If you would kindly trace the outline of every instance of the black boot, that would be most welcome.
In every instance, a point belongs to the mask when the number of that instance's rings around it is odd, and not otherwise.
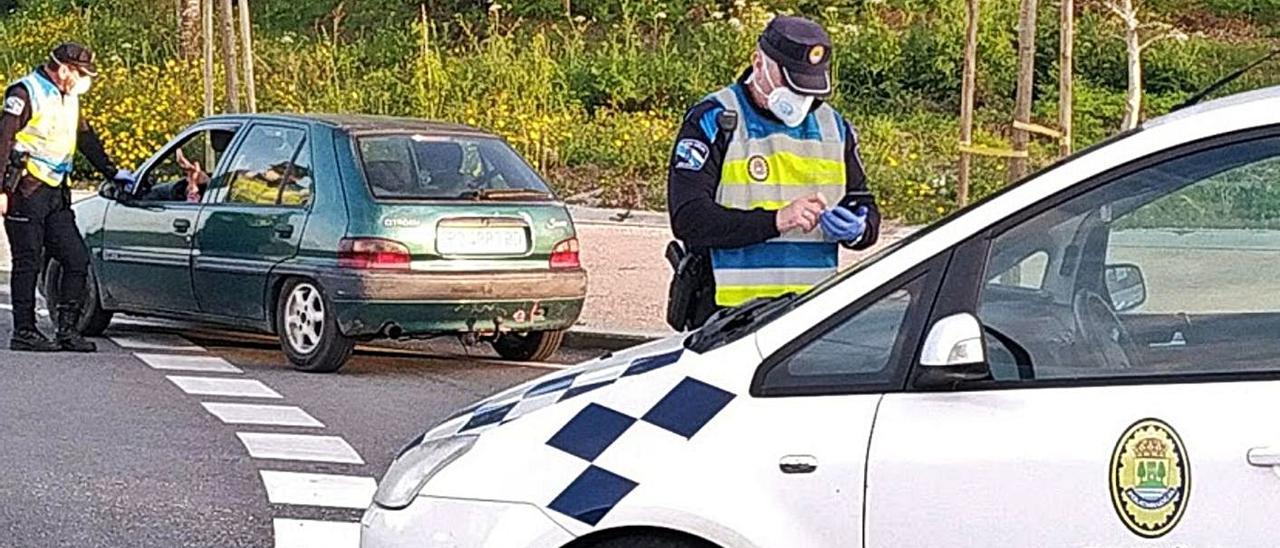
[[[96,352],[96,345],[82,337],[77,326],[81,313],[79,304],[72,303],[68,304],[59,304],[57,308],[57,330],[56,337],[57,345],[62,351],[81,352]]]
[[[15,330],[12,335],[10,343],[10,349],[15,351],[38,352],[54,352],[60,349],[59,345],[51,341],[46,337],[35,327],[23,327]]]

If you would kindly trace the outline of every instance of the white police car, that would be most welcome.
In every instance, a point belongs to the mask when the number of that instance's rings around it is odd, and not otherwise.
[[[1272,419],[1280,416],[1280,87],[1185,109],[1085,152],[905,240],[801,296],[750,304],[690,336],[646,345],[517,387],[459,413],[412,445],[392,464],[363,520],[363,547],[657,547],[1136,546],[1150,541],[1179,546],[1274,546],[1280,536],[1280,429]]]

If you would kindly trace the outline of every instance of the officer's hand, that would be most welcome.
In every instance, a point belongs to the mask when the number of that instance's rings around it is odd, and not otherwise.
[[[776,225],[780,235],[797,228],[807,233],[811,231],[817,226],[819,218],[826,206],[825,198],[820,194],[816,193],[796,200],[776,212]]]
[[[822,213],[820,217],[820,224],[827,240],[837,242],[851,242],[860,237],[866,229],[867,207],[859,206],[855,212],[841,206],[837,206]]]
[[[6,215],[9,203],[7,193],[0,193],[0,216]]]
[[[132,183],[136,182],[136,176],[129,170],[123,169],[119,169],[112,180],[127,183]]]

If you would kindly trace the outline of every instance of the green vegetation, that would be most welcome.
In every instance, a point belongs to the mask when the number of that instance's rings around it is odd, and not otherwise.
[[[838,94],[833,101],[859,129],[871,181],[889,215],[908,222],[925,222],[953,210],[964,17],[962,0],[570,0],[571,15],[564,14],[565,0],[525,0],[495,4],[482,0],[253,1],[260,109],[266,111],[356,111],[452,120],[497,131],[527,156],[565,197],[587,194],[610,205],[663,208],[666,160],[683,110],[737,76],[746,65],[755,37],[773,12],[802,13],[823,21],[834,37]],[[0,18],[0,70],[11,79],[45,56],[54,42],[73,37],[98,48],[104,73],[87,103],[88,117],[105,133],[110,150],[126,164],[135,164],[202,111],[199,60],[178,60],[179,36],[174,0],[19,0],[17,9]],[[1273,46],[1280,35],[1280,0],[1147,0],[1158,19],[1179,25],[1190,39],[1159,42],[1146,54],[1147,114],[1154,116]],[[1126,80],[1124,51],[1114,19],[1094,0],[1080,0],[1076,110],[1078,148],[1114,134],[1121,121]],[[1007,146],[1014,86],[1017,1],[983,2],[977,143],[995,147]],[[1035,119],[1049,126],[1057,121],[1057,2],[1041,1]],[[988,194],[1004,184],[1003,160],[980,159],[975,162],[975,196]],[[1226,92],[1280,83],[1280,69],[1257,70]],[[1057,145],[1040,140],[1031,152],[1036,166],[1052,162]]]

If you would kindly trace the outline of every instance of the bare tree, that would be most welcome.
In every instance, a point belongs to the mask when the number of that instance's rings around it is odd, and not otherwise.
[[[1059,91],[1059,129],[1061,133],[1059,152],[1060,156],[1065,156],[1071,154],[1073,143],[1073,107],[1074,55],[1074,23],[1075,17],[1073,0],[1061,0],[1060,28]]]
[[[1016,100],[1014,117],[1015,125],[1013,132],[1013,154],[1009,161],[1009,182],[1015,182],[1025,177],[1028,169],[1027,153],[1030,136],[1027,130],[1016,127],[1020,124],[1029,124],[1031,120],[1032,101],[1034,88],[1034,73],[1037,0],[1021,0],[1019,23],[1018,47],[1019,65]]]
[[[967,24],[962,86],[961,121],[961,152],[957,193],[958,204],[962,207],[968,203],[970,185],[972,155],[969,149],[972,145],[975,95],[979,16],[979,0],[966,0]]]
[[[221,9],[222,13],[221,28],[226,78],[226,90],[227,112],[238,112],[240,104],[239,95],[239,83],[238,72],[239,68],[237,60],[235,30],[235,18],[232,0],[221,0]]]
[[[1125,117],[1122,126],[1126,130],[1134,128],[1138,125],[1142,113],[1143,95],[1142,53],[1148,47],[1158,41],[1165,39],[1186,40],[1186,35],[1167,23],[1155,21],[1142,22],[1142,0],[1107,0],[1103,3],[1123,24],[1123,39],[1127,49],[1128,83]]]
[[[246,106],[248,112],[257,112],[255,71],[251,16],[247,0],[239,0],[239,7],[241,27],[242,51],[244,62],[244,73],[246,93]]]
[[[195,59],[201,55],[201,0],[179,0],[179,35],[180,39],[179,52],[183,59]]]

